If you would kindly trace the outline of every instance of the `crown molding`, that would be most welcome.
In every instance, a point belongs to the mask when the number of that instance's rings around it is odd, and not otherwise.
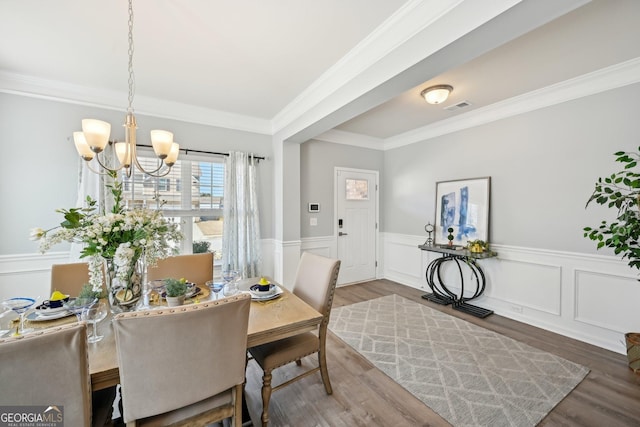
[[[13,94],[61,102],[119,111],[125,111],[127,95],[123,92],[99,88],[94,88],[62,82],[0,71],[0,92]],[[271,135],[271,124],[269,120],[242,115],[144,96],[136,96],[136,114],[145,115],[193,123]]]
[[[640,57],[621,63],[521,95],[444,120],[391,137],[385,139],[383,144],[384,150],[392,149],[431,139],[436,137],[485,124],[517,115],[617,88],[640,82]]]
[[[379,150],[384,150],[384,139],[378,138],[356,133],[344,131],[336,129],[332,129],[324,133],[313,138],[315,140],[353,146],[370,149]]]

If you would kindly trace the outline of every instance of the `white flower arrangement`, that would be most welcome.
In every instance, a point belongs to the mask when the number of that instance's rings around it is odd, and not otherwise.
[[[160,211],[147,209],[125,210],[122,204],[122,185],[117,181],[110,187],[114,198],[114,206],[111,212],[98,212],[95,201],[87,197],[87,207],[56,210],[64,215],[65,220],[58,226],[48,230],[37,227],[31,230],[31,240],[40,240],[40,250],[43,254],[54,245],[64,241],[83,243],[84,247],[81,252],[81,257],[89,257],[90,283],[94,291],[100,291],[103,283],[103,259],[113,260],[118,272],[116,279],[124,283],[129,279],[136,261],[144,253],[147,265],[152,266],[156,264],[157,260],[165,258],[177,252],[177,245],[183,237],[178,228],[178,224],[168,221]]]

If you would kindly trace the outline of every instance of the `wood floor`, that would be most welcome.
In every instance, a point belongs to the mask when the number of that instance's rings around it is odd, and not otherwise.
[[[460,318],[588,367],[592,372],[538,425],[543,426],[574,426],[587,427],[640,426],[640,376],[629,370],[625,356],[590,345],[496,315],[481,319],[421,299],[422,292],[384,279],[337,288],[333,307],[343,306],[392,294],[396,294]],[[271,427],[340,426],[448,426],[448,423],[335,336],[329,333],[327,357],[333,391],[333,395],[326,395],[319,374],[314,374],[276,392],[272,395],[270,413]],[[261,370],[251,361],[247,371],[246,396],[252,419],[259,421],[261,407],[260,394]],[[314,360],[304,360],[301,369],[294,364],[282,368],[274,374],[274,384],[291,377],[299,370],[309,366]]]

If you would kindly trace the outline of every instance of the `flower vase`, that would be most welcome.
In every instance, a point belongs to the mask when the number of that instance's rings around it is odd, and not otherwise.
[[[145,256],[141,255],[138,259],[133,261],[127,265],[117,265],[113,259],[105,259],[104,267],[105,281],[110,309],[111,313],[116,314],[135,310],[137,304],[142,294],[142,285],[145,283],[147,275],[147,268]],[[121,270],[126,268],[126,271]]]

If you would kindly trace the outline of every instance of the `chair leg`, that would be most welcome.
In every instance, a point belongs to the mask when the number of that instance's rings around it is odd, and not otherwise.
[[[325,388],[327,394],[330,395],[332,394],[332,387],[330,382],[326,360],[326,346],[324,340],[321,340],[320,344],[320,348],[318,354],[318,360],[320,368],[321,375]]]
[[[272,377],[271,370],[267,371],[264,371],[263,379],[262,394],[263,409],[261,417],[263,427],[267,427],[269,419],[269,405],[271,393],[271,383]]]
[[[240,385],[236,385],[234,389],[234,415],[232,419],[233,421],[233,427],[242,427],[242,403],[243,399],[244,383]]]

